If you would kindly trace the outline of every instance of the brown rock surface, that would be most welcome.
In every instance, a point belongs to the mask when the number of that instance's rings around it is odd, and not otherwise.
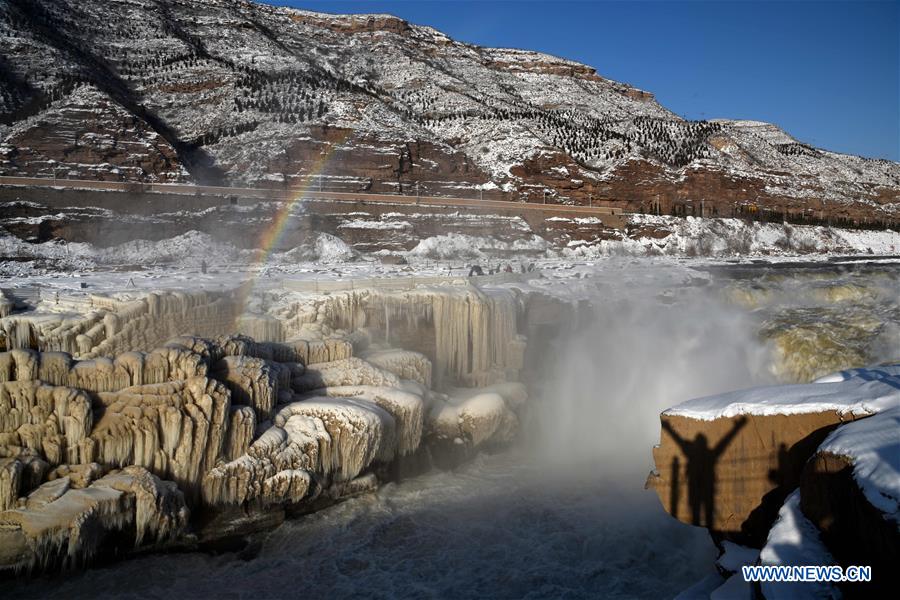
[[[184,181],[187,173],[181,169],[176,151],[146,121],[126,110],[103,92],[91,86],[84,86],[74,90],[71,96],[53,106],[46,117],[32,121],[5,139],[6,145],[0,146],[0,170],[15,174],[79,179]]]
[[[895,522],[887,520],[884,515],[869,502],[853,478],[853,467],[850,458],[826,452],[818,452],[805,466],[800,483],[802,512],[820,529],[824,541],[841,566],[867,565],[873,568],[873,582],[865,584],[850,585],[843,589],[848,597],[888,597],[900,588],[900,573],[897,568],[900,563],[900,533]]]
[[[830,431],[842,422],[840,414],[827,411],[795,415],[745,416],[704,421],[680,416],[662,415],[661,444],[652,450],[656,469],[648,478],[647,485],[656,491],[665,509],[673,516],[686,523],[708,527],[715,535],[746,545],[761,547],[774,520],[788,493],[799,485],[804,466]]]

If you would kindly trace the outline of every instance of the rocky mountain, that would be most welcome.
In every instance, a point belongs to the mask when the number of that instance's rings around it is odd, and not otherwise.
[[[536,52],[478,47],[452,40],[441,32],[387,15],[329,15],[231,0],[3,0],[0,4],[0,174],[154,181],[191,181],[260,186],[321,185],[329,189],[458,195],[577,204],[612,202],[635,211],[729,216],[767,208],[816,218],[837,217],[870,221],[894,221],[900,214],[900,164],[845,155],[811,147],[768,123],[729,120],[687,121],[662,107],[650,93],[602,77],[591,67]]]

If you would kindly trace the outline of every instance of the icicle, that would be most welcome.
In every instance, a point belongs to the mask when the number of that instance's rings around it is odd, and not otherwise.
[[[321,419],[331,439],[331,457],[322,456],[323,465],[329,465],[326,470],[333,471],[340,480],[350,480],[376,459],[387,462],[393,459],[396,446],[396,425],[392,416],[374,403],[346,398],[334,398],[320,397],[292,403],[282,408],[275,417],[275,426],[283,426],[291,416],[299,415]]]
[[[400,380],[396,375],[356,357],[332,362],[309,364],[301,375],[293,377],[291,385],[295,392],[304,392],[324,387],[344,385],[370,385],[388,387],[400,387]]]
[[[371,402],[377,405],[389,413],[396,420],[398,445],[396,449],[397,455],[405,455],[414,452],[419,446],[422,437],[424,414],[424,400],[421,395],[393,388],[362,385],[355,386],[336,386],[319,389],[304,395],[294,397],[299,401],[320,397],[349,398]]]
[[[6,538],[18,542],[19,547],[9,548],[17,562],[13,566],[20,569],[32,569],[49,564],[55,560],[62,560],[64,565],[74,566],[88,562],[95,554],[108,533],[133,529],[137,545],[147,540],[164,541],[181,535],[186,527],[189,515],[181,492],[170,482],[163,482],[140,467],[128,467],[118,472],[105,476],[83,489],[72,489],[68,476],[46,483],[28,496],[24,507],[6,511],[3,516],[6,529],[19,531],[20,535]]]
[[[400,378],[419,382],[427,388],[431,388],[432,372],[432,363],[425,355],[418,352],[396,349],[381,350],[364,353],[361,358],[374,365],[395,374]]]
[[[92,455],[80,457],[80,462],[98,461],[106,464],[123,466],[134,464],[145,467],[161,477],[173,480],[190,495],[198,493],[201,476],[211,468],[222,454],[230,415],[230,394],[223,384],[203,378],[193,378],[185,381],[134,387],[119,392],[98,394],[98,400],[104,406],[103,415],[89,435],[94,445],[82,447]]]

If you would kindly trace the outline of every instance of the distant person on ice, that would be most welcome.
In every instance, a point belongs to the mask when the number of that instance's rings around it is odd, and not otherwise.
[[[207,272],[207,264],[204,258],[202,261],[201,259],[201,272],[204,274],[208,273]]]

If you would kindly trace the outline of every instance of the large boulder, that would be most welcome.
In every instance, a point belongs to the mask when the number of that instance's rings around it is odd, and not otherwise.
[[[662,431],[660,443],[653,451],[655,467],[646,484],[656,491],[665,509],[683,522],[706,527],[719,537],[760,548],[788,494],[799,486],[804,467],[830,433],[840,425],[880,412],[900,403],[900,387],[890,369],[861,370],[826,377],[809,384],[769,386],[733,392],[690,401],[667,410],[661,416]]]
[[[706,420],[666,414],[661,415],[662,430],[660,444],[653,449],[655,468],[648,478],[647,486],[656,492],[665,509],[674,517],[686,523],[706,527],[724,538],[743,544],[760,547],[787,495],[798,486],[805,463],[828,434],[842,422],[841,416],[833,411],[795,415],[743,415]]]

